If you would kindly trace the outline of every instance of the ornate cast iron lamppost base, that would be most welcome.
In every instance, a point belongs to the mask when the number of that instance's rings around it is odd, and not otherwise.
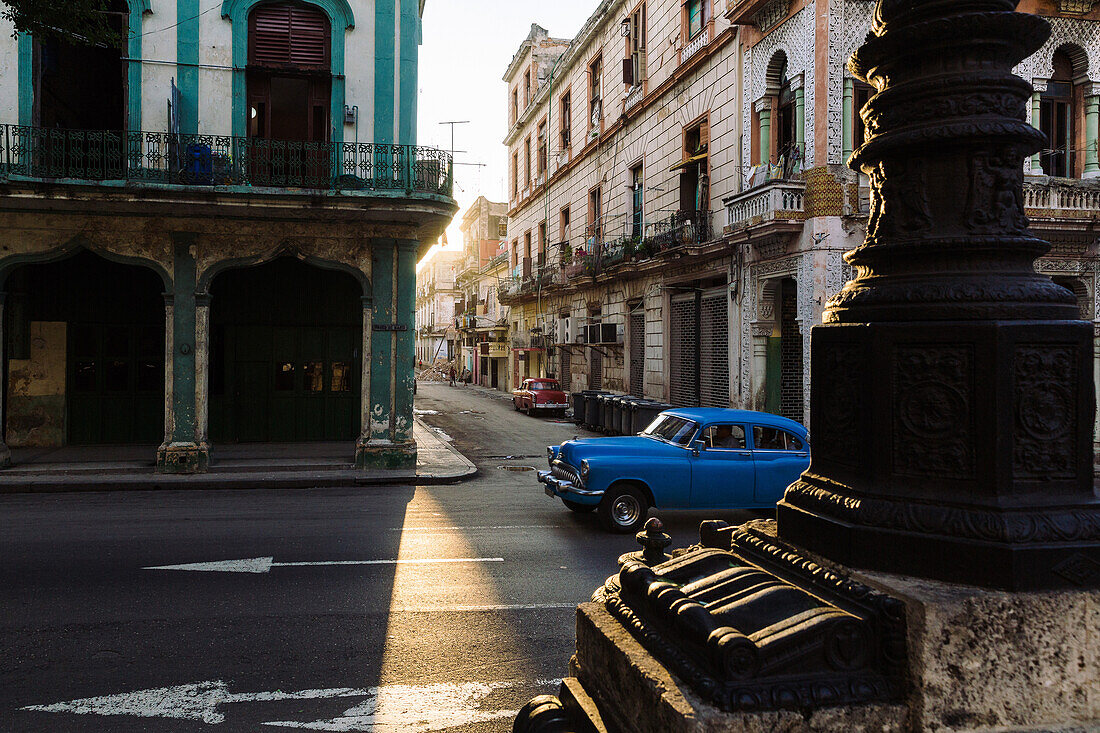
[[[788,489],[777,511],[781,538],[847,565],[1009,590],[1100,586],[1100,501],[1093,487],[1091,434],[1094,409],[1090,324],[1078,321],[1072,295],[1034,272],[1033,261],[1049,247],[1029,232],[1022,204],[1022,159],[1044,145],[1043,135],[1024,121],[1031,86],[1011,74],[1012,66],[1042,45],[1050,31],[1043,18],[1013,12],[1015,0],[879,0],[872,34],[850,62],[850,69],[879,90],[863,111],[870,137],[850,162],[871,177],[872,205],[865,244],[845,256],[857,275],[826,307],[825,325],[813,328],[811,428],[815,449],[810,469]]]

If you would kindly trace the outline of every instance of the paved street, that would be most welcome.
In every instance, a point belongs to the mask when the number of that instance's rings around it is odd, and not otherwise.
[[[572,652],[574,610],[615,568],[615,557],[635,547],[633,538],[604,534],[593,515],[574,515],[544,495],[528,467],[545,466],[545,445],[577,434],[573,424],[513,413],[510,403],[482,390],[428,384],[420,387],[417,412],[479,466],[479,475],[461,484],[295,490],[115,492],[0,496],[0,583],[5,588],[0,603],[0,731],[252,731],[277,727],[346,731],[507,731],[514,711],[536,693],[553,692]],[[695,539],[700,512],[664,516],[678,547]]]

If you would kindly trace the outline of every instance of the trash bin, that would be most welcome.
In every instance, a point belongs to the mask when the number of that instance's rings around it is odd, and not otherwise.
[[[601,406],[598,400],[600,395],[609,394],[605,392],[597,390],[590,390],[586,392],[585,407],[585,415],[584,424],[588,425],[591,429],[598,430],[601,424]]]
[[[672,408],[670,404],[658,402],[644,402],[636,405],[633,415],[632,422],[632,433],[637,434],[643,430],[656,418],[659,413]]]
[[[619,432],[624,435],[635,435],[632,427],[633,421],[633,414],[636,404],[648,401],[636,396],[628,396],[621,399],[621,409],[619,413]]]
[[[615,432],[615,425],[613,421],[613,413],[614,401],[619,396],[612,393],[607,393],[599,396],[600,404],[600,417],[599,428],[602,432],[607,433]]]
[[[579,425],[584,422],[585,414],[585,405],[586,395],[584,391],[571,393],[572,400],[573,414],[572,420],[575,424]]]
[[[606,409],[603,418],[603,427],[605,434],[609,434],[613,435],[618,434],[619,418],[621,410],[621,395],[613,395],[606,398]]]

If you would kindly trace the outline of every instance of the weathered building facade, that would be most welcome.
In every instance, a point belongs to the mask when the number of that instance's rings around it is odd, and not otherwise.
[[[129,38],[127,49],[89,49],[2,31],[0,56],[9,61],[0,77],[0,223],[6,235],[0,258],[0,291],[3,295],[3,439],[0,460],[7,461],[11,445],[120,444],[153,445],[162,472],[204,471],[214,445],[237,442],[346,440],[357,465],[406,465],[415,460],[412,414],[415,263],[454,214],[450,160],[444,152],[415,147],[418,48],[423,5],[418,0],[269,2],[226,0],[218,13],[201,13],[187,2],[157,5],[118,2],[110,6]]]
[[[595,387],[647,396],[682,405],[741,406],[778,413],[806,422],[809,402],[809,327],[820,322],[823,304],[852,274],[841,255],[862,243],[872,211],[866,178],[848,169],[846,159],[864,140],[860,110],[871,92],[848,71],[846,61],[868,32],[874,5],[863,0],[604,1],[551,68],[528,107],[519,111],[505,140],[511,162],[509,244],[515,269],[502,291],[514,327],[548,349],[542,371],[556,374],[573,389]],[[1089,223],[1100,217],[1100,190],[1089,179],[1097,173],[1098,100],[1091,81],[1100,66],[1096,41],[1100,11],[1095,3],[1030,0],[1019,9],[1049,16],[1055,31],[1048,44],[1016,70],[1037,87],[1030,121],[1052,137],[1052,147],[1026,164],[1025,204],[1034,229],[1055,245],[1038,267],[1078,294],[1083,314],[1098,323],[1096,234]],[[506,77],[510,91],[520,83],[534,35],[525,40]],[[538,140],[529,170],[526,139]]]
[[[430,364],[438,360],[449,361],[455,359],[457,354],[457,332],[454,321],[456,305],[461,296],[456,284],[456,272],[465,255],[459,250],[435,250],[418,266],[416,306],[416,357],[419,364]]]
[[[469,370],[472,383],[504,391],[510,390],[507,336],[508,309],[498,302],[499,285],[507,275],[508,255],[505,245],[508,224],[506,204],[490,201],[481,195],[463,215],[460,227],[463,234],[463,258],[458,268],[457,285],[462,294],[455,313],[455,326],[461,340],[458,362],[459,370]]]

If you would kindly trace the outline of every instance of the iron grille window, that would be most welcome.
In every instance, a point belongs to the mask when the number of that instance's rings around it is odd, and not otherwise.
[[[691,407],[698,406],[699,393],[698,388],[699,369],[698,336],[698,324],[695,294],[674,296],[671,307],[670,360],[670,398],[673,405]]]
[[[589,349],[589,389],[597,390],[602,388],[602,354],[596,347]]]
[[[728,312],[724,287],[720,292],[704,293],[701,300],[699,337],[700,363],[700,407],[729,407]]]
[[[645,346],[645,315],[643,311],[630,314],[630,342],[629,346],[630,362],[630,394],[639,397],[644,396],[644,368]]]

